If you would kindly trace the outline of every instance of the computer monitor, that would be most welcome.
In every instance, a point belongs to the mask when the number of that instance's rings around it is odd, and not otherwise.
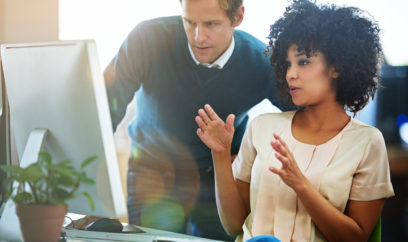
[[[118,162],[116,154],[108,101],[103,76],[99,64],[95,42],[91,40],[65,41],[16,44],[6,44],[1,46],[1,55],[5,86],[10,108],[10,122],[14,132],[18,155],[21,166],[26,166],[37,160],[38,151],[43,150],[48,152],[53,156],[53,161],[72,160],[77,169],[86,158],[96,155],[98,159],[85,169],[89,177],[95,179],[96,185],[90,185],[82,184],[80,189],[89,193],[95,202],[95,208],[92,212],[88,202],[85,196],[80,196],[68,202],[68,212],[115,218],[127,215],[126,205],[120,177]]]
[[[9,129],[9,116],[8,103],[6,99],[5,90],[3,87],[4,85],[4,81],[2,69],[0,64],[0,122],[0,165],[6,165],[11,164],[10,140]],[[2,171],[0,171],[0,187],[2,187],[6,174]],[[1,190],[0,192],[0,208],[3,203],[1,196]]]

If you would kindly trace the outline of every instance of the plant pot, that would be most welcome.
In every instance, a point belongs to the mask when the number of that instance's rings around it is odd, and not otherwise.
[[[53,241],[57,242],[59,239],[63,221],[64,217],[67,212],[67,204],[57,205],[50,205],[28,204],[17,204],[16,211],[19,218],[21,230],[23,235],[24,241],[28,242],[47,241]]]

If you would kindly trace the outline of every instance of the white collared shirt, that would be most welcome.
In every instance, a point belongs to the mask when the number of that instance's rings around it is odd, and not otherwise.
[[[211,64],[207,63],[201,63],[196,59],[189,43],[188,44],[189,51],[194,61],[197,65],[201,65],[206,67],[209,68],[213,68],[222,69],[232,55],[235,45],[234,37],[232,37],[232,40],[229,47],[227,49],[220,57]]]

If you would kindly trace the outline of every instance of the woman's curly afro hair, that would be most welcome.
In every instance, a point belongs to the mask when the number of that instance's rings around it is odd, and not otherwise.
[[[354,113],[360,111],[375,94],[378,87],[379,73],[378,75],[379,62],[382,57],[382,50],[379,38],[380,29],[375,22],[369,19],[367,13],[353,7],[339,7],[332,5],[319,6],[306,0],[294,0],[291,5],[287,7],[283,17],[279,19],[270,27],[269,44],[267,52],[271,54],[270,60],[275,72],[277,85],[286,98],[290,98],[286,81],[287,61],[287,51],[291,45],[295,44],[300,52],[304,51],[309,58],[316,51],[323,54],[327,62],[328,67],[333,67],[339,76],[331,82],[336,91],[336,100],[346,109]]]

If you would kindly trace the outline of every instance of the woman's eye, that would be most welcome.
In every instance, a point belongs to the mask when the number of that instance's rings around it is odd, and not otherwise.
[[[308,60],[300,60],[299,63],[300,66],[302,66],[306,65],[310,63]]]

